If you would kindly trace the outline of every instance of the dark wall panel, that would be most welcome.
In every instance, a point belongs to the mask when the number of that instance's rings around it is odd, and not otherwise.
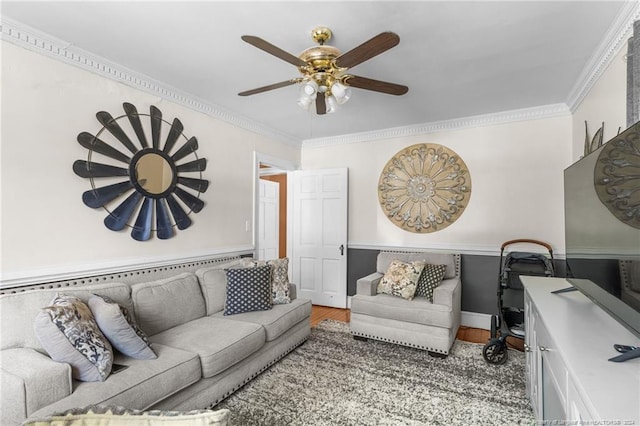
[[[500,255],[480,255],[463,254],[461,258],[462,280],[462,311],[492,314],[496,314],[498,310],[498,282],[500,270]],[[347,292],[349,296],[356,295],[356,280],[375,271],[377,255],[380,250],[366,249],[348,249]],[[556,272],[556,276],[565,277],[565,260],[555,260],[554,265]]]

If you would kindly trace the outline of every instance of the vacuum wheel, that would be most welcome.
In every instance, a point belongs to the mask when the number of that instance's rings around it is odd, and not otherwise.
[[[507,361],[508,355],[508,351],[507,347],[506,342],[497,338],[492,338],[485,345],[483,349],[483,356],[485,360],[489,363],[498,365],[503,364]]]

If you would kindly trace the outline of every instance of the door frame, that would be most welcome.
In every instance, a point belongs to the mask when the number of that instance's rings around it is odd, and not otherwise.
[[[253,249],[254,257],[257,257],[257,253],[259,241],[259,192],[260,164],[265,164],[283,171],[283,173],[300,169],[300,165],[296,162],[268,155],[254,150],[254,179],[253,190],[254,194],[253,207]],[[290,218],[291,216],[289,197],[290,199],[290,191],[287,191],[287,256],[291,258],[292,226]],[[292,267],[289,264],[289,269]]]

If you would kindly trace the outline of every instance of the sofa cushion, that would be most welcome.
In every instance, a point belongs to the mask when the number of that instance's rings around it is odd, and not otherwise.
[[[2,316],[0,323],[0,341],[1,349],[16,347],[26,347],[33,348],[44,353],[44,349],[40,344],[35,334],[33,326],[36,317],[42,308],[48,305],[57,294],[71,294],[81,299],[86,303],[91,295],[96,294],[107,296],[128,309],[133,309],[131,298],[131,290],[128,285],[121,283],[104,283],[100,284],[64,287],[49,289],[29,290],[10,294],[0,295],[0,312]]]
[[[416,289],[418,280],[425,265],[424,262],[417,261],[409,262],[404,262],[397,260],[393,260],[389,267],[380,281],[377,288],[377,292],[400,297],[409,300],[413,299]]]
[[[101,332],[88,306],[76,297],[68,295],[59,295],[54,298],[49,306],[43,308],[42,312],[37,316],[34,325],[35,332],[41,344],[54,361],[71,364],[73,378],[84,381],[104,381],[110,373],[113,361],[113,351],[109,341]]]
[[[437,326],[446,328],[451,327],[453,320],[451,307],[432,303],[425,298],[421,297],[416,297],[411,301],[385,294],[379,294],[374,296],[356,295],[352,297],[351,304],[351,312],[384,318],[420,324]]]
[[[242,321],[260,325],[265,328],[267,342],[275,340],[292,327],[301,321],[308,319],[311,313],[311,301],[306,299],[296,299],[287,304],[276,305],[270,310],[249,312],[230,316],[225,316],[224,318],[236,321]],[[213,316],[223,318],[223,314],[219,313]]]
[[[215,411],[211,410],[195,410],[186,412],[153,410],[148,412],[115,406],[108,406],[92,405],[87,407],[70,409],[60,413],[55,413],[45,418],[35,419],[25,422],[22,426],[54,426],[63,424],[67,426],[122,426],[127,425],[138,426],[142,425],[149,426],[158,426],[162,425],[173,426],[228,426],[230,415],[229,410],[225,409]]]
[[[419,278],[416,290],[416,296],[424,297],[431,302],[433,301],[433,290],[442,282],[446,269],[446,265],[438,265],[426,264]]]
[[[90,308],[100,329],[111,343],[113,347],[125,355],[139,359],[153,359],[157,357],[149,345],[148,338],[136,324],[134,319],[129,310],[105,296],[92,295],[88,302]]]
[[[180,325],[150,337],[151,342],[183,349],[199,356],[202,370],[202,377],[211,377],[225,370],[260,349],[265,343],[265,329],[259,325],[246,322],[234,321],[225,318],[203,317],[185,324]]]
[[[134,310],[139,327],[148,335],[152,335],[201,317],[205,316],[206,311],[204,299],[196,276],[191,273],[184,273],[169,278],[150,282],[133,284],[131,287]]]
[[[225,269],[239,265],[240,259],[227,262],[222,262],[204,268],[198,269],[195,273],[199,281],[206,305],[206,315],[211,315],[224,309],[226,294],[226,288],[227,282]]]
[[[115,363],[129,366],[127,368],[111,375],[103,382],[75,382],[73,394],[33,413],[32,418],[48,416],[53,413],[93,404],[123,406],[134,409],[145,409],[164,399],[199,380],[201,376],[199,359],[197,355],[180,349],[154,344],[154,349],[158,357],[151,360],[137,360],[117,353],[115,357]]]
[[[227,283],[227,288],[224,315],[232,315],[245,312],[265,310],[271,309],[272,305],[271,282],[270,284],[271,266],[261,266],[257,267],[251,268],[226,269]]]
[[[384,274],[393,260],[400,260],[404,262],[418,261],[422,261],[427,264],[442,264],[447,265],[444,279],[454,278],[456,275],[456,264],[454,254],[431,253],[421,252],[389,252],[381,251],[377,257],[377,272]]]
[[[45,355],[32,349],[26,348],[13,348],[0,351],[0,358],[2,362],[0,375],[1,379],[0,389],[2,393],[2,410],[0,410],[0,424],[18,424],[33,412],[71,394],[72,390],[72,378],[69,364],[55,362]]]

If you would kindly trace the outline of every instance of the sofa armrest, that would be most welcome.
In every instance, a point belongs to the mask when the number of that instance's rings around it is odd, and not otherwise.
[[[51,360],[48,356],[29,348],[13,348],[0,351],[1,370],[2,376],[1,413],[0,424],[20,424],[32,413],[71,394],[73,389],[70,364],[61,363]]]
[[[357,294],[363,295],[372,296],[377,294],[377,287],[380,280],[384,275],[377,272],[375,272],[365,277],[361,278],[357,280]]]
[[[459,311],[461,300],[461,282],[460,278],[444,279],[441,284],[433,290],[433,303],[436,304],[448,306],[455,308],[457,306]]]

